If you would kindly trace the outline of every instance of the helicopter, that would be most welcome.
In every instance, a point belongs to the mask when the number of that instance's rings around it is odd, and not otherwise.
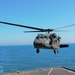
[[[60,39],[62,38],[55,33],[51,33],[51,32],[56,31],[61,31],[58,29],[67,28],[65,27],[75,26],[75,24],[70,25],[58,28],[52,29],[46,29],[40,28],[29,26],[18,24],[11,23],[2,21],[0,21],[1,24],[11,25],[12,26],[16,26],[20,27],[27,28],[35,30],[36,31],[24,31],[24,33],[38,32],[48,32],[45,34],[38,34],[35,38],[33,43],[34,47],[35,49],[36,47],[36,53],[39,53],[40,51],[40,49],[46,49],[53,50],[54,54],[59,53],[58,49],[61,48],[69,47],[69,45],[67,44],[60,44]]]

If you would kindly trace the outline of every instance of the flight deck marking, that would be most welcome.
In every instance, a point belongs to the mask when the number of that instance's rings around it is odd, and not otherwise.
[[[71,73],[75,74],[75,72],[73,72],[73,71],[62,68],[64,70]]]
[[[53,69],[52,67],[48,74],[49,75],[50,75]]]

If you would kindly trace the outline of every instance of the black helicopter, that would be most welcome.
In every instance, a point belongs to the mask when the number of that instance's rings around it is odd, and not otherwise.
[[[75,24],[70,25],[58,28],[54,29],[46,29],[40,28],[29,26],[18,24],[11,23],[7,22],[0,21],[0,23],[8,25],[16,26],[20,27],[27,28],[35,30],[36,31],[24,31],[24,33],[25,33],[29,32],[27,33],[34,32],[47,32],[47,34],[38,34],[34,40],[33,44],[34,46],[35,49],[36,47],[36,53],[39,53],[40,50],[38,50],[42,48],[45,49],[49,49],[50,51],[50,49],[54,51],[55,54],[58,53],[58,49],[60,48],[69,47],[69,45],[67,44],[60,44],[60,41],[61,37],[56,35],[56,33],[49,33],[55,31],[61,31],[58,29],[67,28],[65,27],[75,26]]]

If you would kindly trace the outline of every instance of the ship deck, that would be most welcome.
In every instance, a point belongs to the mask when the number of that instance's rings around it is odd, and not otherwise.
[[[57,68],[53,68],[41,69],[29,71],[25,71],[12,73],[2,74],[3,75],[75,75],[75,71],[71,69],[63,67],[59,68],[61,67]]]

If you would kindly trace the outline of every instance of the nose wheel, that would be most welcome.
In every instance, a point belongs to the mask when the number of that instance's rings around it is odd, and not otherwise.
[[[36,51],[37,55],[40,51],[38,48]]]
[[[54,51],[54,55],[55,54],[60,52],[57,50],[53,50]]]

